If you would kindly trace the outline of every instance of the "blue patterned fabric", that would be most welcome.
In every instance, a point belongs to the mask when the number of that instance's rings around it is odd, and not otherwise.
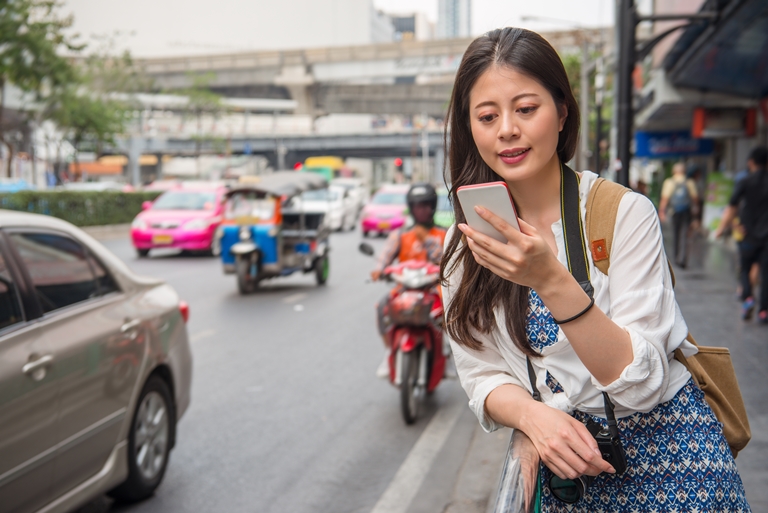
[[[541,511],[550,513],[571,512],[585,513],[634,512],[750,512],[741,479],[719,422],[704,398],[703,392],[690,380],[673,399],[658,406],[648,413],[637,413],[617,420],[627,460],[627,470],[620,476],[602,474],[595,479],[582,499],[573,505],[564,504],[551,495],[548,485],[552,472],[542,464],[542,496]],[[585,424],[589,417],[606,427],[606,420],[576,411],[574,417]]]
[[[526,330],[529,344],[539,353],[543,352],[544,348],[552,345],[557,342],[558,338],[559,328],[550,312],[536,292],[530,288],[528,298],[528,307],[526,321]]]

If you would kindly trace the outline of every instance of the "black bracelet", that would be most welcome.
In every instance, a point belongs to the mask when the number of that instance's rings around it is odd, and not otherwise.
[[[590,298],[590,302],[584,310],[573,316],[564,320],[559,320],[553,319],[555,323],[559,325],[567,323],[577,319],[582,316],[590,310],[594,304],[595,300],[594,297]]]

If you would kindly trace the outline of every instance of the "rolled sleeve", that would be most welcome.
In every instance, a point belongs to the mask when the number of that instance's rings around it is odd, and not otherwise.
[[[453,340],[450,340],[456,366],[461,384],[469,398],[469,406],[478,419],[483,429],[487,432],[491,432],[504,426],[497,423],[487,415],[485,408],[485,402],[489,394],[499,386],[510,384],[517,385],[524,388],[518,379],[508,372],[509,367],[490,339],[486,337],[479,338],[483,343],[483,351],[476,351],[462,347]]]
[[[635,411],[647,412],[660,403],[667,390],[669,382],[669,357],[687,336],[687,329],[678,312],[657,215],[653,206],[647,198],[636,194],[628,194],[621,202],[617,218],[614,243],[611,253],[610,281],[610,318],[630,335],[633,353],[633,360],[615,381],[604,386],[593,378],[592,382],[597,389],[608,393],[616,403]]]

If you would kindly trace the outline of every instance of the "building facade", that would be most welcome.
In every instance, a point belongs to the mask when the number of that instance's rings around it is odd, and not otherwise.
[[[438,0],[437,38],[443,39],[452,38],[471,37],[471,0]]]

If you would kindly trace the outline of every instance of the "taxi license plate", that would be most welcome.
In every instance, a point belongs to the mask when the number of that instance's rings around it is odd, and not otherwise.
[[[388,222],[379,222],[377,226],[380,229],[389,229],[391,226],[392,225]]]
[[[153,244],[157,244],[161,245],[170,244],[173,242],[173,238],[171,235],[159,234],[157,235],[153,235],[152,240]]]

